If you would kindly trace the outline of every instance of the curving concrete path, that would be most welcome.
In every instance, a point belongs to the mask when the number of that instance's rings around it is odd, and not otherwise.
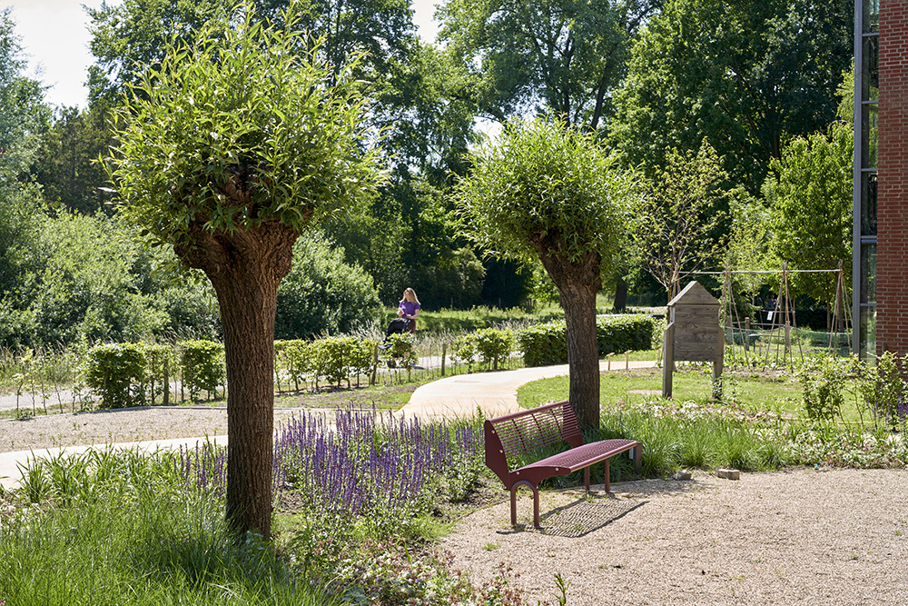
[[[517,391],[522,385],[540,379],[569,375],[569,365],[562,365],[528,368],[506,371],[486,372],[452,376],[421,386],[414,391],[408,403],[398,413],[427,420],[470,417],[480,408],[486,416],[498,416],[520,410],[517,400]],[[647,368],[655,366],[655,361],[629,361],[612,359],[611,364],[606,360],[600,360],[600,371],[630,368]]]
[[[397,412],[401,415],[427,420],[470,417],[480,408],[486,416],[498,416],[519,410],[517,399],[517,391],[520,386],[538,379],[569,375],[569,366],[561,365],[492,372],[485,372],[453,376],[421,386],[414,391],[408,403]],[[18,486],[21,476],[19,465],[25,465],[29,459],[57,457],[61,454],[75,454],[83,452],[93,446],[75,446],[71,447],[0,453],[0,486],[10,489]],[[137,448],[150,452],[160,449],[177,448],[183,445],[192,446],[206,438],[185,438],[181,439],[114,444],[107,447],[124,449]],[[656,363],[652,361],[626,361],[613,359],[610,365],[612,370],[653,367]],[[218,436],[208,439],[224,444],[228,441],[226,436]],[[609,361],[602,360],[599,367],[603,371],[609,370]]]

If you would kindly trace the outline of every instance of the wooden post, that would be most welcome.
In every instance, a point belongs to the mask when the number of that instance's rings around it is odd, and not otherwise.
[[[629,358],[630,350],[629,350],[625,352],[626,370],[626,371],[629,370]]]
[[[441,376],[444,377],[445,375],[445,366],[446,350],[447,344],[446,342],[442,344],[441,367]]]
[[[791,350],[791,324],[788,319],[785,323],[785,354],[788,355]]]
[[[667,324],[664,334],[664,340],[663,349],[664,353],[663,364],[663,379],[662,398],[672,398],[672,384],[674,364],[674,353],[673,349],[674,329],[674,322]]]
[[[378,343],[376,343],[374,348],[373,355],[373,359],[372,372],[370,378],[370,385],[374,386],[376,384],[376,380],[378,361]]]
[[[611,369],[611,359],[613,354],[612,353],[608,353],[607,356],[607,370],[610,371]]]
[[[162,403],[165,406],[169,405],[170,386],[169,375],[169,359],[167,354],[165,354],[163,363],[164,369]]]
[[[745,316],[745,327],[743,343],[745,352],[749,351],[750,325],[750,318]]]

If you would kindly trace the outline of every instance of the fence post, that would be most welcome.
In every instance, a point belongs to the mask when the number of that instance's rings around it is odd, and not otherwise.
[[[750,326],[750,318],[745,316],[745,332],[743,342],[744,351],[746,352],[749,351]]]
[[[442,345],[441,366],[441,376],[444,377],[445,375],[445,365],[446,351],[447,343],[443,341]]]
[[[374,346],[373,354],[373,358],[372,371],[370,378],[370,385],[373,386],[376,384],[376,380],[378,360],[378,354],[379,346],[377,342]]]

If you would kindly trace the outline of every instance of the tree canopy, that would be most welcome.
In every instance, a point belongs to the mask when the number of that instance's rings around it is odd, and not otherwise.
[[[563,120],[540,118],[532,121],[516,120],[507,123],[498,144],[486,143],[470,155],[472,170],[455,185],[454,196],[461,215],[464,233],[492,256],[524,260],[539,259],[558,289],[566,317],[570,371],[570,399],[582,422],[589,426],[599,426],[599,379],[595,321],[595,297],[601,286],[601,274],[612,266],[626,235],[624,231],[633,181],[631,175],[620,168],[616,156],[607,154],[592,138],[567,125]]]
[[[849,0],[766,0],[761,2],[713,0],[668,0],[659,14],[653,17],[633,48],[627,79],[616,94],[617,111],[611,135],[632,161],[653,168],[664,164],[667,149],[696,150],[704,137],[718,153],[731,178],[757,196],[772,159],[780,157],[783,142],[790,136],[806,135],[825,128],[835,118],[837,85],[852,59],[853,3]]]
[[[782,158],[772,164],[778,176],[768,180],[765,189],[773,210],[773,247],[780,258],[788,263],[789,269],[834,270],[842,263],[848,277],[850,275],[853,187],[853,139],[851,125],[838,123],[830,126],[827,133],[817,133],[807,137],[793,139],[783,150]],[[836,277],[834,273],[797,274],[795,282],[798,290],[830,305],[835,301]]]
[[[588,2],[580,0],[533,0],[529,2],[515,2],[508,0],[446,0],[438,10],[442,25],[439,37],[447,41],[450,52],[471,69],[476,82],[477,99],[482,112],[502,123],[529,110],[554,111],[569,123],[595,130],[608,113],[611,93],[623,76],[631,40],[651,13],[661,5],[661,0],[641,0]]]

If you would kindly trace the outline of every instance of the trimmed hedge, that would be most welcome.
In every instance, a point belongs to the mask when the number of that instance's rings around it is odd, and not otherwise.
[[[146,360],[140,345],[131,343],[97,345],[89,350],[84,371],[85,384],[95,392],[101,399],[99,407],[105,409],[122,408],[144,403],[145,395],[143,390],[146,368]]]
[[[597,331],[598,353],[601,356],[611,353],[633,350],[647,350],[652,348],[652,338],[654,327],[654,320],[648,316],[636,314],[626,315],[602,315],[597,317]],[[538,325],[518,331],[517,336],[518,346],[522,353],[526,367],[550,365],[567,363],[566,321],[560,320],[544,324]]]

